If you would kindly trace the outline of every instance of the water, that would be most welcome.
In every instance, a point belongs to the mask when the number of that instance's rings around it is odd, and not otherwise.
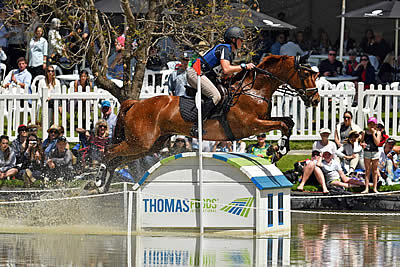
[[[127,237],[124,228],[111,220],[105,225],[56,225],[52,226],[40,225],[23,226],[15,222],[0,221],[0,266],[194,266],[253,266],[400,266],[400,226],[397,216],[382,216],[378,217],[331,215],[314,215],[293,213],[292,218],[292,229],[290,235],[259,239],[236,235],[224,236],[207,235],[201,239],[198,235],[186,234],[135,235]]]

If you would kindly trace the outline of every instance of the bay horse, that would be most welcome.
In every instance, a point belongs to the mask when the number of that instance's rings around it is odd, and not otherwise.
[[[315,81],[318,75],[306,64],[306,57],[276,56],[268,56],[253,70],[244,72],[231,87],[232,93],[232,104],[226,116],[227,121],[235,138],[240,139],[253,135],[279,129],[288,139],[294,124],[291,117],[271,118],[271,101],[273,93],[278,90],[290,95],[301,97],[306,106],[317,106],[320,100]],[[113,144],[107,148],[105,159],[96,176],[97,189],[100,193],[108,191],[115,168],[122,164],[142,157],[150,153],[158,152],[172,135],[177,134],[189,136],[193,123],[185,121],[180,114],[179,105],[179,97],[163,95],[143,100],[127,100],[122,103],[118,116],[113,138]],[[202,124],[206,132],[203,136],[203,140],[224,141],[229,140],[219,120],[209,119]],[[286,146],[289,151],[287,138]]]

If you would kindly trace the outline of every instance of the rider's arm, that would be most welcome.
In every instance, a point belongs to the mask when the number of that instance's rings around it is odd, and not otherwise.
[[[224,59],[221,59],[220,61],[221,67],[223,71],[224,74],[231,74],[236,73],[242,71],[242,67],[239,65],[233,66],[235,65],[231,65],[229,61]],[[247,65],[246,63],[246,70],[250,70],[254,68],[256,66],[252,63],[248,63]]]

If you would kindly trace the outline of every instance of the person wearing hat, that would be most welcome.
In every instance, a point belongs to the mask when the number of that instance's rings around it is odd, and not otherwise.
[[[189,57],[187,53],[184,53],[181,58],[181,63],[175,65],[175,71],[171,73],[168,79],[168,88],[170,95],[179,96],[186,96],[187,98],[186,90],[185,86],[187,85],[187,79],[186,74],[187,76],[187,70],[189,61]]]
[[[345,139],[343,144],[336,152],[336,154],[340,160],[342,168],[345,174],[353,174],[356,168],[364,169],[364,165],[363,161],[360,161],[360,155],[362,151],[362,147],[358,144],[359,133],[353,130],[349,132],[349,137]]]
[[[329,137],[331,133],[331,130],[328,128],[323,128],[321,129],[320,130],[320,134],[321,140],[318,140],[313,143],[312,150],[320,150],[320,151],[324,148],[330,148],[334,153],[335,158],[336,156],[336,146],[334,142],[329,140]]]
[[[52,180],[56,180],[60,178],[63,179],[69,179],[73,177],[74,171],[72,163],[72,153],[67,147],[67,140],[65,136],[58,137],[55,146],[46,157],[46,175]]]
[[[27,128],[24,124],[20,124],[22,125],[19,125],[17,131],[18,131],[18,135],[16,139],[12,141],[11,145],[11,149],[14,151],[16,158],[16,165],[17,165],[22,163],[22,159],[24,148],[24,143],[28,135]]]
[[[106,100],[105,100],[101,102],[102,119],[106,121],[108,126],[108,137],[110,141],[111,141],[113,134],[117,121],[117,115],[113,113],[112,112],[111,104],[110,101]]]
[[[182,135],[177,135],[174,140],[172,145],[169,150],[169,154],[172,155],[178,154],[191,151],[190,149],[190,145],[186,137]]]
[[[339,163],[333,159],[334,151],[330,148],[326,147],[321,150],[322,156],[318,161],[317,165],[322,171],[326,181],[327,185],[345,187],[343,188],[358,187],[363,184],[362,182],[348,178],[344,173]]]
[[[395,182],[399,181],[399,177],[395,177],[394,174],[398,166],[397,165],[398,156],[397,153],[392,149],[394,148],[396,144],[396,140],[392,138],[388,138],[385,143],[383,147],[378,147],[379,153],[379,164],[378,166],[379,170],[379,174],[382,178],[386,179],[386,184],[391,185]]]
[[[53,124],[47,131],[48,135],[48,139],[47,137],[43,142],[42,145],[45,155],[48,155],[52,149],[56,146],[57,140],[57,139],[59,136],[59,128],[58,126]]]
[[[344,112],[343,117],[343,122],[340,123],[336,125],[334,140],[338,148],[342,146],[344,141],[348,136],[350,131],[353,130],[357,131],[358,133],[362,133],[362,129],[356,124],[352,122],[353,115],[352,112],[348,110]]]
[[[377,183],[378,179],[378,171],[379,155],[378,146],[381,140],[381,132],[377,130],[377,119],[374,117],[370,117],[367,122],[368,129],[362,134],[361,146],[363,147],[364,151],[365,176],[365,180],[366,188],[362,193],[369,193],[369,180],[371,173],[373,180],[373,192],[378,193]]]

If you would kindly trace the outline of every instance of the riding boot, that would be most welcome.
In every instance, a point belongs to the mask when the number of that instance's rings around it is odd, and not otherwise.
[[[211,114],[213,110],[216,106],[211,98],[209,98],[204,100],[204,103],[202,107],[202,115],[203,125],[208,118]],[[198,122],[196,121],[192,127],[190,134],[195,137],[198,138],[199,134],[198,129]],[[202,135],[205,135],[207,132],[202,127]]]

